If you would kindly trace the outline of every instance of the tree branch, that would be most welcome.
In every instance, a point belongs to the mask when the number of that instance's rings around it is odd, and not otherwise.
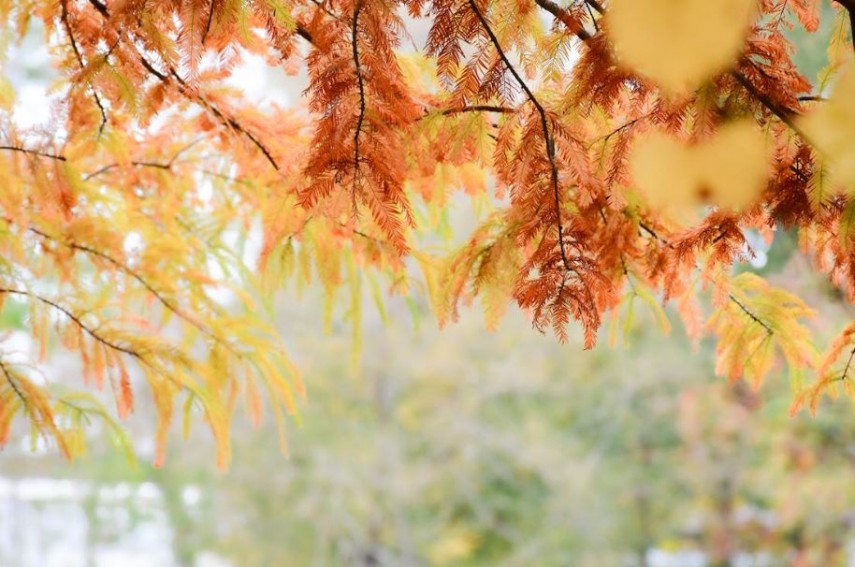
[[[471,112],[480,112],[511,113],[515,113],[517,109],[494,105],[468,105],[466,106],[452,108],[448,108],[441,111],[441,115],[448,115]]]
[[[144,68],[151,74],[158,78],[161,82],[168,82],[168,77],[163,73],[159,71],[144,57],[140,53],[139,59]]]
[[[0,150],[4,150],[18,152],[30,155],[51,159],[64,162],[68,160],[66,157],[62,155],[48,153],[37,150],[29,149],[17,146],[7,145],[0,145]]]
[[[551,14],[565,26],[569,31],[577,36],[581,41],[586,41],[591,38],[591,34],[587,31],[577,22],[572,18],[568,11],[562,8],[551,0],[535,0],[537,5]]]
[[[295,33],[301,37],[310,44],[314,44],[313,37],[309,31],[302,25],[298,23],[296,26]]]
[[[171,171],[173,165],[179,156],[200,142],[202,138],[198,138],[178,150],[166,163],[147,161],[140,161],[134,160],[129,163],[136,167],[143,167],[159,169],[167,171]],[[84,176],[82,180],[87,181],[97,176],[107,172],[122,165],[118,163],[110,163]]]
[[[269,149],[252,133],[245,128],[234,118],[226,115],[216,106],[201,95],[188,93],[186,83],[177,74],[174,70],[170,70],[179,82],[180,87],[179,90],[187,97],[193,99],[202,106],[206,108],[226,125],[232,128],[246,137],[260,150],[266,159],[278,173],[280,168]]]
[[[140,353],[130,348],[111,341],[99,335],[96,331],[84,324],[80,317],[56,302],[33,292],[9,288],[0,288],[0,293],[18,295],[34,299],[59,311],[65,315],[81,329],[98,342],[108,347],[133,357],[139,360],[143,360]]]
[[[106,18],[110,16],[106,5],[99,0],[89,0],[89,2],[100,14]]]
[[[167,171],[171,171],[171,164],[164,164],[155,162],[137,161],[131,161],[130,164],[136,167],[144,167],[160,169]],[[120,165],[119,163],[110,163],[84,176],[82,180],[87,181],[102,174],[114,169]]]
[[[213,18],[216,8],[216,4],[217,0],[210,0],[210,6],[206,23],[205,29],[200,42],[203,46],[210,31],[213,22]]]
[[[63,245],[73,250],[83,252],[106,261],[138,282],[162,304],[169,311],[218,343],[224,346],[239,358],[242,358],[241,354],[209,328],[185,314],[179,306],[168,299],[142,276],[130,267],[106,253],[88,246],[70,242],[65,242],[31,226],[29,231],[43,238]]]
[[[741,85],[756,99],[773,114],[777,117],[794,132],[800,137],[806,141],[811,142],[806,135],[793,121],[793,113],[786,109],[781,108],[765,94],[761,92],[741,73],[735,70],[730,73],[737,81]]]
[[[854,358],[855,358],[855,347],[850,352],[847,362],[845,366],[842,374],[839,380],[845,380],[848,378],[848,374]]]
[[[766,333],[770,335],[774,334],[773,329],[765,322],[761,319],[753,312],[743,303],[732,294],[729,294],[729,299],[733,302],[747,315],[755,322],[764,328],[768,332]]]
[[[362,0],[357,0],[354,10],[351,29],[352,58],[354,62],[359,94],[359,113],[354,136],[354,175],[351,193],[353,213],[354,218],[357,214],[357,206],[356,195],[359,171],[360,149],[360,134],[365,116],[366,108],[365,91],[361,65],[359,58],[358,43],[358,20],[363,5]]]
[[[72,48],[78,63],[81,70],[85,70],[85,64],[81,53],[79,49],[70,24],[68,20],[69,13],[67,7],[68,0],[61,0],[61,20],[68,34]],[[108,120],[105,108],[94,86],[90,83],[89,85],[96,103],[99,109],[101,116],[101,122],[98,130],[99,138],[107,124]],[[104,9],[103,15],[106,11],[106,7],[102,5]],[[93,4],[97,8],[99,4]]]
[[[598,14],[603,15],[605,11],[603,5],[597,0],[585,0],[586,4],[594,9]]]
[[[554,200],[555,211],[558,228],[558,240],[561,257],[566,270],[573,271],[565,249],[561,216],[560,194],[559,190],[558,171],[555,159],[554,141],[550,133],[546,111],[514,67],[503,50],[498,40],[486,19],[477,6],[475,0],[469,0],[469,5],[483,27],[501,59],[537,111],[539,115],[550,168],[550,174]]]
[[[13,377],[11,372],[6,364],[0,359],[0,369],[4,375],[8,383],[17,396],[21,401],[24,407],[27,412],[29,411],[29,407],[26,396],[25,396],[16,383]]]
[[[232,128],[249,139],[262,153],[266,159],[276,171],[280,171],[280,167],[269,150],[259,139],[240,124],[235,118],[228,116],[215,105],[200,94],[191,92],[187,84],[173,68],[169,67],[169,75],[159,71],[142,55],[134,43],[129,42],[133,49],[137,52],[139,60],[145,69],[164,83],[168,83],[170,75],[178,82],[178,89],[181,94],[205,108],[213,114],[225,125]],[[109,19],[109,13],[100,12],[105,19]]]

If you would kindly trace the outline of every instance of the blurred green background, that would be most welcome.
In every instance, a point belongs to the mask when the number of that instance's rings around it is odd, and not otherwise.
[[[147,466],[153,409],[142,405],[131,422],[141,461],[134,470],[107,441],[93,441],[90,455],[70,466],[49,452],[10,447],[2,457],[0,493],[0,565],[258,566],[392,566],[451,565],[638,566],[849,565],[855,533],[855,421],[848,400],[823,404],[817,417],[788,415],[792,395],[785,375],[776,372],[758,392],[743,382],[730,384],[712,374],[712,344],[702,343],[695,354],[678,327],[666,338],[642,310],[620,346],[585,352],[576,344],[562,345],[533,331],[520,313],[510,313],[496,333],[486,333],[478,310],[469,310],[460,322],[438,332],[424,305],[424,319],[416,329],[402,300],[390,300],[388,325],[366,313],[360,368],[351,369],[351,333],[345,321],[326,336],[318,316],[321,292],[311,292],[300,302],[284,296],[278,309],[289,347],[306,373],[310,395],[302,428],[290,427],[290,457],[281,456],[272,419],[253,429],[243,418],[236,421],[233,465],[227,472],[216,471],[209,434],[198,425],[183,442],[178,424],[164,469]],[[793,287],[824,309],[815,323],[819,333],[832,333],[848,314],[828,288],[802,267],[805,259],[793,254],[768,277]]]

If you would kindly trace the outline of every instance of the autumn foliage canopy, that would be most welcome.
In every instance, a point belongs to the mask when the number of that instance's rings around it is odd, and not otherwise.
[[[779,362],[788,366],[794,387],[794,410],[828,392],[851,388],[855,325],[843,330],[831,345],[818,345],[805,323],[814,313],[800,298],[734,266],[752,257],[749,232],[771,241],[784,230],[796,231],[802,248],[851,302],[855,300],[855,84],[850,33],[851,0],[835,4],[828,66],[817,78],[800,75],[786,31],[797,25],[812,33],[820,25],[817,0],[140,0],[10,0],[0,3],[0,44],[5,49],[40,28],[58,74],[50,123],[41,128],[20,128],[13,116],[17,94],[8,79],[0,75],[0,301],[26,305],[28,329],[42,353],[54,342],[80,355],[84,384],[112,391],[118,417],[131,413],[139,388],[150,388],[158,409],[158,464],[175,410],[203,415],[216,438],[222,465],[229,459],[228,430],[237,406],[257,420],[265,406],[282,425],[288,412],[297,416],[304,388],[263,307],[269,294],[289,281],[319,280],[331,299],[342,285],[350,289],[356,313],[363,288],[377,288],[376,275],[386,274],[392,291],[405,292],[417,266],[439,323],[455,319],[460,306],[478,298],[492,326],[512,301],[528,313],[535,328],[546,331],[591,348],[605,322],[626,320],[640,304],[668,329],[664,306],[673,305],[690,337],[715,336],[720,374],[758,382]],[[3,352],[0,358],[0,440],[6,442],[19,415],[70,457],[83,449],[82,424],[96,413],[123,434],[90,389],[60,389],[79,379],[40,375],[36,361],[21,361]],[[227,80],[246,58],[255,56],[293,75],[308,76],[303,100],[287,107],[257,102]],[[418,235],[443,225],[456,191],[495,204],[463,244],[446,255],[421,244]],[[260,227],[263,243],[257,258],[246,259],[245,237]]]

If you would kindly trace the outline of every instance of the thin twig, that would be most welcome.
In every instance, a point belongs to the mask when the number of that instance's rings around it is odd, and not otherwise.
[[[840,380],[846,380],[848,377],[848,373],[854,358],[855,358],[855,346],[850,352],[850,355],[847,361],[846,365],[840,378]]]
[[[69,15],[67,7],[68,0],[62,0],[60,5],[61,9],[61,20],[68,34],[71,46],[81,70],[85,70],[86,66],[69,22]],[[108,120],[105,108],[95,88],[90,81],[90,88],[93,94],[94,99],[101,115],[101,121],[98,131],[99,139],[107,124]],[[104,10],[106,13],[106,6]]]
[[[52,300],[37,294],[33,292],[9,288],[0,288],[0,293],[19,295],[32,298],[53,308],[63,313],[85,332],[98,342],[117,351],[121,352],[140,360],[143,360],[141,354],[130,348],[111,341],[103,337],[82,322],[80,318],[68,309]]]
[[[12,389],[21,401],[26,411],[29,411],[29,406],[26,397],[17,385],[16,382],[6,364],[0,360],[0,368],[5,376],[7,381]]]
[[[129,162],[132,166],[139,167],[160,169],[166,171],[171,171],[173,166],[180,155],[187,151],[202,141],[202,138],[197,138],[178,150],[166,163],[138,160],[134,160]],[[112,163],[104,166],[83,177],[83,181],[87,181],[97,176],[107,172],[122,165],[118,163]]]
[[[99,0],[89,0],[90,4],[95,7],[95,9],[105,17],[109,17],[109,12],[107,6]]]
[[[354,136],[354,168],[353,181],[351,193],[352,202],[353,216],[357,217],[357,198],[356,194],[357,190],[359,175],[360,147],[360,136],[366,110],[366,106],[364,82],[358,48],[358,21],[362,6],[362,0],[357,0],[353,15],[351,31],[352,56],[354,62],[359,94],[359,113]]]
[[[599,2],[598,0],[585,0],[586,4],[591,7],[601,15],[603,15],[605,11],[603,6]]]
[[[591,38],[591,34],[581,27],[580,23],[575,21],[571,15],[564,9],[551,0],[535,0],[537,5],[551,14],[558,20],[562,22],[567,29],[581,40],[586,41]]]
[[[770,335],[774,334],[773,329],[765,322],[761,319],[737,298],[733,294],[729,294],[729,299],[735,303],[739,308],[755,322],[763,327],[767,332]]]
[[[276,171],[280,171],[280,167],[270,151],[256,136],[241,125],[235,118],[228,116],[215,105],[200,94],[192,91],[176,71],[170,67],[168,75],[158,70],[144,57],[135,44],[131,40],[130,45],[137,53],[140,62],[147,71],[164,83],[168,83],[170,76],[174,78],[178,84],[178,89],[180,93],[209,111],[217,117],[222,123],[248,138],[262,153]],[[109,14],[102,12],[104,19],[109,18]]]
[[[558,171],[555,159],[554,141],[550,133],[546,111],[512,64],[503,50],[498,40],[485,17],[481,12],[474,0],[469,0],[469,5],[485,30],[504,64],[525,93],[530,101],[536,109],[539,115],[549,163],[554,200],[555,211],[558,228],[558,240],[561,257],[566,270],[571,271],[572,267],[566,252],[563,235],[564,235],[561,217],[561,210],[558,175]]]
[[[793,120],[792,112],[781,108],[765,94],[761,92],[741,73],[733,70],[732,75],[737,81],[741,85],[756,99],[794,132],[800,137],[806,141],[810,142],[809,138]]]
[[[586,2],[586,6],[593,25],[596,32],[599,32],[599,27],[597,23],[597,20],[592,10],[592,8],[591,4]]]
[[[210,0],[211,2],[205,29],[200,42],[203,46],[212,26],[213,18],[216,8],[216,4],[217,0]]]
[[[313,37],[306,27],[298,23],[295,28],[295,33],[301,37],[309,43],[312,44],[314,43]]]
[[[7,145],[0,145],[0,150],[13,151],[35,156],[42,157],[64,162],[68,160],[64,155],[53,154],[49,153],[17,146]]]
[[[448,108],[441,111],[441,115],[449,115],[461,113],[476,112],[489,112],[511,114],[516,112],[516,109],[508,107],[493,105],[469,105],[465,106],[453,108]]]
[[[106,261],[137,281],[167,309],[183,320],[228,349],[237,356],[242,356],[231,345],[224,341],[209,328],[185,314],[179,306],[168,299],[142,276],[130,267],[106,253],[88,246],[72,242],[65,242],[34,227],[29,227],[31,232],[43,238],[65,246],[73,250],[83,252]]]

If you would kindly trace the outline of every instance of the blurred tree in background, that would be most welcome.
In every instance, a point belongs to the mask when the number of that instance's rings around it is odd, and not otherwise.
[[[173,527],[173,554],[179,565],[194,566],[201,555],[213,553],[236,566],[303,565],[580,565],[584,566],[753,565],[848,565],[855,500],[850,479],[855,418],[847,405],[828,405],[814,418],[787,414],[792,395],[783,380],[769,380],[760,391],[713,377],[713,343],[704,341],[695,355],[684,339],[664,339],[647,331],[654,318],[642,314],[628,331],[626,348],[598,348],[585,356],[526,330],[521,313],[512,313],[494,334],[483,334],[480,318],[471,315],[444,331],[370,319],[363,330],[364,353],[356,374],[350,364],[351,337],[347,328],[336,324],[328,337],[312,315],[318,292],[311,292],[303,306],[283,300],[278,318],[300,328],[285,339],[302,353],[312,395],[288,461],[277,456],[274,424],[238,427],[234,462],[228,474],[216,473],[209,465],[209,444],[204,437],[178,444],[166,470],[139,467],[133,472],[111,451],[80,459],[72,469],[57,462],[56,473],[109,486],[128,480],[155,482],[164,496],[165,522]],[[847,316],[840,303],[815,296],[829,324]],[[91,524],[96,547],[108,545],[116,526]],[[22,455],[27,470],[46,471],[48,461]],[[199,492],[190,506],[185,493],[190,486]],[[388,304],[389,310],[406,310],[403,300]],[[803,280],[805,294],[816,284]]]

